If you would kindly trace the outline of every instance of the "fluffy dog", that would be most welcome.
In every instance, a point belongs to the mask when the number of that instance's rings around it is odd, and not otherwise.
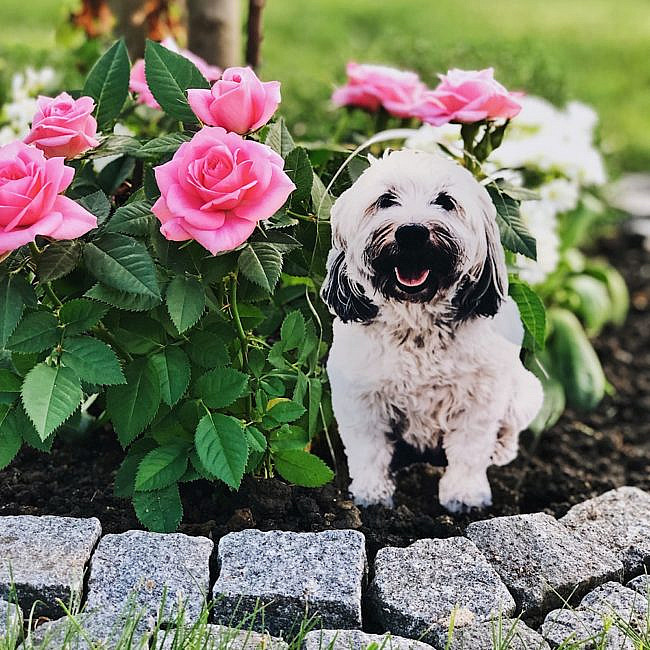
[[[332,244],[322,296],[334,314],[334,340],[327,365],[335,414],[348,459],[352,493],[359,504],[392,503],[394,488],[391,465],[397,446],[405,444],[422,453],[443,446],[448,465],[439,485],[439,502],[451,512],[491,505],[491,491],[486,472],[490,464],[503,465],[516,458],[520,431],[529,425],[541,407],[543,395],[540,383],[519,361],[520,348],[500,334],[492,318],[507,295],[507,272],[496,221],[495,208],[486,190],[462,167],[439,155],[407,150],[393,152],[374,162],[336,202],[332,211]]]

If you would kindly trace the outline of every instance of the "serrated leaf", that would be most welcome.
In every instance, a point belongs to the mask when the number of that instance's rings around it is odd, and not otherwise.
[[[237,399],[248,393],[248,375],[228,367],[219,367],[207,372],[196,380],[195,390],[196,394],[208,407],[218,409],[226,407],[230,405]]]
[[[300,311],[296,310],[287,315],[284,320],[281,327],[281,340],[285,351],[297,349],[303,341],[305,336],[305,321]]]
[[[536,241],[525,225],[520,215],[518,202],[502,192],[495,185],[491,185],[486,188],[496,208],[496,218],[500,233],[502,245],[508,250],[521,254],[536,261]]]
[[[190,378],[190,365],[188,357],[180,348],[170,346],[150,358],[158,374],[160,385],[160,390],[162,401],[172,407],[185,393],[189,384]]]
[[[102,283],[120,291],[145,295],[154,298],[160,298],[160,291],[153,262],[145,246],[138,241],[130,237],[115,233],[109,233],[86,245],[84,251],[84,259],[89,271]]]
[[[174,444],[156,448],[146,454],[139,465],[135,479],[135,491],[149,491],[164,488],[178,481],[184,475],[188,462],[188,455],[187,446],[183,444]]]
[[[166,296],[167,309],[172,320],[179,333],[183,333],[197,323],[204,311],[206,299],[204,288],[196,278],[180,275],[173,278],[167,289]]]
[[[307,411],[301,404],[288,400],[277,400],[267,412],[267,416],[271,417],[276,422],[280,424],[284,423],[288,423],[298,419]]]
[[[156,446],[155,442],[149,438],[144,438],[137,441],[130,447],[127,455],[122,462],[115,475],[113,492],[116,497],[123,498],[132,498],[135,488],[135,477],[140,463],[146,454]]]
[[[517,305],[522,322],[526,330],[532,338],[536,348],[543,348],[545,344],[546,332],[546,314],[544,305],[542,301],[535,291],[526,284],[520,281],[510,282],[509,293]]]
[[[82,246],[80,242],[76,240],[68,241],[57,241],[50,243],[38,257],[36,261],[36,274],[40,281],[45,282],[49,282],[62,278],[71,272],[76,266],[81,256]]]
[[[181,55],[171,51],[158,43],[148,40],[145,49],[145,73],[147,84],[154,97],[167,115],[183,122],[194,123],[198,121],[188,103],[186,92],[189,88],[210,89],[209,83],[193,63]]]
[[[0,393],[19,393],[22,382],[22,378],[5,368],[0,368]]]
[[[118,208],[106,226],[105,231],[133,235],[146,235],[155,221],[155,218],[151,210],[152,203],[148,199],[127,204]]]
[[[127,50],[123,40],[119,40],[97,61],[89,73],[83,88],[83,94],[92,97],[96,103],[95,113],[99,129],[105,131],[119,114],[128,94],[130,64]]]
[[[297,225],[299,220],[289,215],[284,211],[280,210],[269,218],[263,221],[266,228],[271,229],[281,229]]]
[[[229,360],[228,352],[224,341],[212,333],[204,331],[196,331],[191,334],[188,344],[186,344],[185,349],[193,363],[205,368],[211,368],[217,366],[223,366],[227,364]]]
[[[237,419],[218,413],[211,413],[204,416],[200,421],[197,427],[195,439],[196,450],[202,463],[208,471],[231,487],[238,489],[245,470],[248,453],[248,443],[241,424]]]
[[[280,276],[282,268],[282,256],[278,250],[271,244],[260,242],[249,242],[242,251],[238,260],[238,266],[242,273],[251,281],[257,284],[271,294]]]
[[[101,385],[116,385],[126,383],[118,358],[112,348],[102,341],[88,336],[65,336],[63,343],[63,349],[61,360],[64,365],[70,368],[83,380],[92,384]]]
[[[128,155],[135,156],[140,149],[142,145],[139,140],[131,136],[114,134],[110,134],[101,140],[100,145],[86,154],[87,157],[92,159],[118,155]]]
[[[148,359],[139,358],[129,364],[125,369],[126,384],[109,387],[107,391],[107,410],[122,446],[125,447],[137,437],[153,419],[158,409],[161,399],[160,385],[158,374],[153,364]]]
[[[104,305],[94,301],[81,298],[71,300],[63,304],[59,311],[59,319],[64,326],[66,335],[80,334],[94,327],[108,312],[108,308]]]
[[[304,451],[309,442],[309,435],[302,427],[285,424],[271,432],[269,440],[271,448],[274,453],[279,451],[290,450],[300,450]]]
[[[319,221],[322,220],[328,221],[330,219],[330,215],[333,204],[333,200],[326,187],[318,176],[314,174],[311,192],[311,196],[313,208],[315,215]]]
[[[171,133],[153,139],[145,143],[137,153],[135,157],[155,159],[162,156],[175,153],[181,144],[190,140],[191,136],[184,133]]]
[[[26,282],[23,278],[17,275],[5,275],[0,278],[0,348],[4,348],[9,338],[14,331],[20,320],[25,306],[21,290],[19,285]]]
[[[23,353],[37,353],[47,349],[50,349],[59,342],[60,332],[58,328],[58,322],[55,316],[48,312],[34,312],[26,315],[20,322],[7,342],[6,347],[16,352]]]
[[[290,196],[292,205],[297,205],[303,202],[308,201],[311,195],[314,173],[307,153],[305,149],[301,147],[296,147],[286,156],[284,170],[296,187]]]
[[[97,218],[98,225],[101,225],[109,216],[111,208],[111,204],[109,200],[102,190],[99,190],[95,192],[76,199],[76,202],[86,209]]]
[[[259,239],[254,240],[255,243],[267,243],[271,244],[281,253],[286,253],[302,247],[302,243],[287,233],[277,230],[272,230],[261,235]]]
[[[41,363],[34,367],[27,375],[23,384],[21,393],[23,404],[41,439],[44,440],[73,414],[80,404],[83,398],[79,379],[72,369],[60,366],[54,367]]]
[[[246,426],[245,431],[248,441],[249,449],[253,452],[262,453],[266,450],[267,444],[265,436],[256,427],[250,426]]]
[[[94,299],[123,310],[136,312],[147,311],[154,308],[160,304],[162,299],[151,295],[135,294],[117,290],[99,283],[95,285],[84,294],[88,298]]]
[[[162,489],[145,492],[135,492],[133,496],[133,503],[136,515],[141,523],[150,531],[164,533],[170,533],[177,529],[182,519],[183,511],[178,485],[174,484]]]
[[[295,148],[295,143],[290,133],[287,128],[283,118],[279,118],[278,120],[269,126],[265,140],[265,144],[270,147],[284,158]]]
[[[0,407],[0,470],[4,469],[16,456],[22,445],[22,438],[20,432],[16,426],[16,420],[10,417],[11,406],[3,404]]]
[[[286,480],[297,485],[308,487],[318,487],[332,480],[334,475],[332,471],[321,459],[314,455],[301,450],[282,450],[273,453],[273,460],[278,473]]]

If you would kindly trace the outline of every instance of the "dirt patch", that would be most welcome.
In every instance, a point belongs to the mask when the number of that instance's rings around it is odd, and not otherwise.
[[[416,465],[399,474],[394,509],[376,506],[361,510],[354,506],[345,490],[331,484],[321,489],[293,488],[278,480],[245,479],[239,494],[201,481],[181,487],[185,513],[181,531],[217,539],[227,532],[247,528],[313,531],[331,528],[357,528],[366,534],[371,555],[384,545],[405,545],[418,538],[460,535],[470,521],[496,516],[541,511],[560,517],[574,504],[612,488],[627,484],[650,490],[650,255],[637,239],[620,236],[602,243],[602,252],[626,276],[632,295],[632,309],[624,329],[605,331],[595,343],[613,391],[592,414],[584,415],[567,412],[556,426],[537,441],[528,435],[523,438],[520,456],[511,465],[489,470],[495,505],[485,512],[451,517],[437,504],[436,493],[441,469],[427,465]],[[112,481],[123,454],[112,433],[103,431],[91,440],[57,443],[49,456],[26,448],[11,466],[0,473],[0,515],[21,514],[49,514],[99,517],[105,532],[119,532],[140,526],[129,503],[112,496]],[[344,458],[338,457],[337,463],[344,466]]]

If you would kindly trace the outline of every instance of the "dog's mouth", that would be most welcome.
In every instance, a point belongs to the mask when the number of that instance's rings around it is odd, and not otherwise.
[[[423,289],[426,284],[431,272],[430,268],[415,268],[399,265],[394,267],[394,272],[398,286],[404,291],[408,293],[414,293]]]

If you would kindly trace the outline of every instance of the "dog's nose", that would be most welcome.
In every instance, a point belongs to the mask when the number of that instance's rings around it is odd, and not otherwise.
[[[413,223],[399,226],[395,233],[395,239],[399,246],[406,248],[413,248],[421,246],[426,243],[429,237],[429,230],[421,224]]]

